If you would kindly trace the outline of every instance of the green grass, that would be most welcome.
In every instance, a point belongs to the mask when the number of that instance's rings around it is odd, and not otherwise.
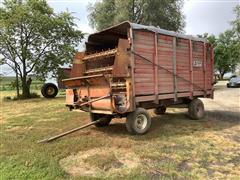
[[[85,162],[88,166],[98,168],[105,170],[109,170],[112,166],[122,166],[122,163],[118,160],[114,154],[105,154],[104,156],[100,156],[97,154],[93,154],[95,155],[90,156],[85,159],[84,160],[84,164]]]
[[[167,114],[162,116],[152,117],[152,126],[148,134],[141,136],[130,136],[126,130],[124,120],[114,119],[110,126],[103,128],[90,127],[88,128],[47,144],[37,144],[37,141],[45,138],[84,124],[88,122],[88,114],[80,112],[69,112],[64,105],[65,98],[60,96],[54,99],[48,99],[42,98],[27,100],[1,102],[1,112],[0,123],[1,127],[0,136],[0,179],[69,179],[91,179],[96,178],[123,179],[148,179],[152,178],[159,179],[238,179],[240,175],[240,149],[239,145],[240,141],[240,126],[239,121],[234,120],[227,116],[220,119],[210,112],[207,115],[202,121],[193,121],[188,119],[184,110],[172,109],[168,109]],[[93,174],[82,174],[78,172],[82,169],[74,173],[74,168],[81,168],[79,163],[83,163]],[[2,91],[1,97],[14,94],[14,92],[8,92]],[[59,162],[66,161],[69,159],[67,169]],[[131,166],[134,161],[136,163]]]
[[[15,86],[14,88],[12,84],[14,84],[15,80],[15,77],[7,76],[5,78],[4,76],[0,82],[0,91],[8,91],[15,90]],[[31,89],[36,90],[42,89],[41,88],[44,83],[44,82],[39,80],[34,77],[32,77]]]

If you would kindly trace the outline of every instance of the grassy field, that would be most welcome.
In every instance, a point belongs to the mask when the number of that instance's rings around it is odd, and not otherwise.
[[[53,142],[46,144],[36,144],[37,141],[89,122],[88,113],[70,112],[64,107],[64,97],[58,97],[52,100],[41,98],[29,100],[15,101],[1,101],[1,111],[0,123],[1,127],[0,146],[0,179],[97,179],[101,178],[118,179],[233,179],[239,179],[240,175],[240,94],[239,89],[226,89],[225,85],[221,84],[216,87],[215,100],[204,100],[207,113],[204,119],[199,121],[188,120],[186,109],[179,109],[169,108],[166,114],[161,116],[156,116],[150,111],[152,115],[152,126],[148,134],[141,136],[130,136],[125,127],[125,119],[114,119],[108,127],[101,128],[91,127],[75,133]],[[14,95],[10,92],[2,91],[0,96]]]
[[[0,82],[0,91],[8,91],[15,90],[14,81],[15,83],[15,77],[7,76],[1,78],[3,79]],[[38,80],[34,77],[32,77],[31,89],[33,90],[37,90],[41,89],[41,88],[44,83],[43,81]]]

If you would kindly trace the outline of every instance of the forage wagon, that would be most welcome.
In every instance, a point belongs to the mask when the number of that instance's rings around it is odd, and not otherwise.
[[[90,35],[86,44],[86,48],[85,52],[78,52],[75,56],[70,74],[70,78],[62,80],[66,88],[66,105],[70,110],[77,109],[89,112],[92,121],[96,121],[100,118],[103,119],[94,125],[99,126],[107,126],[113,117],[126,117],[126,126],[128,131],[133,134],[143,134],[147,132],[151,124],[151,119],[147,109],[155,109],[155,114],[163,114],[169,106],[181,104],[187,105],[190,118],[195,119],[201,119],[204,115],[204,106],[202,102],[199,98],[213,98],[213,48],[205,39],[181,34],[156,27],[143,25],[127,22],[122,23],[104,30]]]

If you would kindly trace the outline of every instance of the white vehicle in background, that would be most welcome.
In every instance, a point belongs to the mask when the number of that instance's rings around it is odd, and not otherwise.
[[[235,76],[232,76],[227,84],[227,87],[230,88],[235,88],[240,87],[240,76],[233,75]]]

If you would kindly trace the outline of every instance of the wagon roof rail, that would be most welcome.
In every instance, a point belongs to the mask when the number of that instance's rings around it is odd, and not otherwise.
[[[128,21],[124,21],[124,22],[118,24],[110,27],[103,30],[89,35],[88,40],[89,42],[97,36],[101,34],[107,34],[111,33],[120,35],[127,34],[127,28],[129,28],[129,27],[136,30],[144,30],[166,35],[173,36],[185,39],[190,39],[195,41],[206,42],[207,42],[207,39],[205,38],[198,38],[200,37],[185,34],[172,31],[160,28],[161,27],[150,26],[134,23]]]

